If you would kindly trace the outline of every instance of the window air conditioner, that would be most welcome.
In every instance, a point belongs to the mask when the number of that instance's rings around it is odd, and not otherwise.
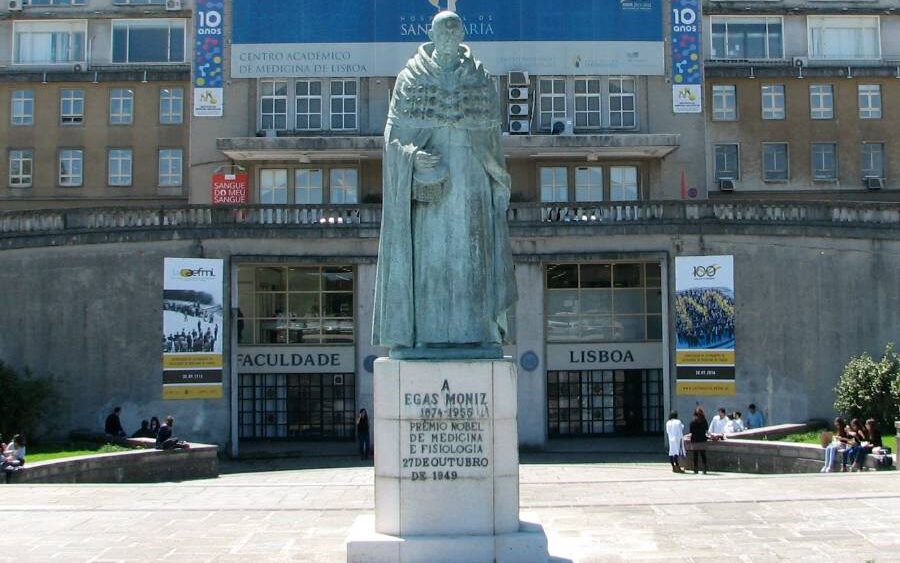
[[[884,186],[884,178],[879,177],[875,176],[866,176],[864,179],[864,184],[867,189],[872,190],[881,190]]]
[[[508,98],[511,100],[527,100],[529,96],[529,89],[526,87],[510,87],[508,90]]]
[[[554,118],[551,123],[551,135],[573,135],[574,131],[574,125],[572,120],[567,118]]]
[[[171,11],[178,11],[182,10],[183,6],[183,0],[166,0],[166,10]]]
[[[735,189],[735,178],[730,178],[724,177],[718,179],[718,185],[719,191],[724,192],[733,192]]]
[[[527,119],[510,119],[509,124],[509,132],[512,134],[528,134],[530,131],[530,121]]]
[[[529,107],[527,103],[510,103],[508,106],[508,115],[512,117],[524,117],[528,116],[529,112]]]
[[[10,12],[19,11],[23,11],[23,4],[24,0],[8,0],[8,9]]]
[[[508,73],[508,86],[512,87],[515,86],[527,86],[530,84],[529,77],[529,73],[522,71],[512,71]]]
[[[76,73],[84,71],[84,65],[80,64],[81,63],[77,63],[73,65],[73,72],[77,72]]]

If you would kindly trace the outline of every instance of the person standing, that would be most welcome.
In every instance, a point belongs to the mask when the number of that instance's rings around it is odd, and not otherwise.
[[[698,474],[698,458],[702,458],[703,464],[703,475],[707,474],[708,463],[706,453],[706,444],[708,440],[707,433],[708,425],[705,413],[701,407],[697,407],[694,412],[694,416],[689,428],[691,439],[694,474]]]
[[[364,408],[359,411],[356,423],[357,436],[359,447],[360,459],[364,460],[368,458],[368,453],[370,448],[369,433],[369,421],[366,409]]]
[[[751,403],[748,407],[749,412],[746,421],[746,429],[755,429],[765,426],[765,418],[762,412],[757,410],[756,404]]]
[[[107,417],[105,423],[105,433],[110,436],[117,437],[126,437],[127,435],[122,426],[120,418],[121,410],[122,410],[120,406],[116,406],[113,410]]]
[[[714,416],[708,427],[709,436],[713,439],[719,439],[723,437],[726,431],[726,427],[728,422],[728,417],[724,408],[720,407],[716,416]]]
[[[684,473],[684,469],[680,465],[679,460],[679,456],[684,456],[684,448],[683,444],[684,432],[684,425],[678,418],[677,411],[670,411],[669,419],[666,424],[666,433],[668,441],[668,450],[669,460],[672,467],[672,471],[678,473]]]

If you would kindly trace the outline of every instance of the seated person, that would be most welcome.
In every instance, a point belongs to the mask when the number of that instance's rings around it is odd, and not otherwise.
[[[149,425],[150,424],[148,420],[145,419],[141,421],[141,428],[133,433],[131,438],[155,438],[156,436],[153,431],[150,430]]]
[[[24,436],[20,434],[16,434],[13,438],[12,442],[7,445],[2,454],[2,468],[8,471],[13,471],[25,465],[26,442]]]
[[[851,471],[858,471],[860,468],[860,459],[865,455],[863,446],[868,440],[865,430],[861,422],[858,418],[853,418],[848,431],[848,447],[843,453],[842,471],[846,473],[848,464],[851,464]]]
[[[183,448],[185,449],[189,447],[187,443],[173,436],[174,418],[170,415],[165,418],[165,422],[160,428],[156,437],[155,449],[170,449]]]
[[[710,438],[714,440],[720,439],[724,436],[728,422],[728,418],[725,409],[720,407],[716,416],[714,416],[708,427],[708,433]]]
[[[835,427],[835,431],[829,444],[825,445],[825,461],[821,472],[831,472],[836,462],[836,454],[845,450],[847,446],[848,438],[847,430],[845,420],[841,417],[837,417],[834,422]]]
[[[740,411],[734,411],[731,416],[730,419],[726,425],[725,433],[728,434],[742,432],[746,429],[741,418],[742,414]]]
[[[126,437],[127,435],[122,426],[120,418],[121,410],[122,410],[120,406],[116,406],[113,410],[107,417],[105,421],[105,434],[112,437]]]

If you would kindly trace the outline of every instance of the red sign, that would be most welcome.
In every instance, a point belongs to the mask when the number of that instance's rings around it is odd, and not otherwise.
[[[249,189],[249,178],[247,173],[239,173],[235,174],[214,174],[212,177],[212,205],[231,205],[244,204],[248,203]]]

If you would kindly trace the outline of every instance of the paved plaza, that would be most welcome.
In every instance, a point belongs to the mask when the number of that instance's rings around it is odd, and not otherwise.
[[[591,456],[559,454],[524,454],[520,480],[522,510],[537,513],[547,529],[553,562],[659,561],[724,562],[806,561],[873,562],[900,561],[900,475],[896,472],[759,476],[737,474],[675,475],[665,462],[651,462],[651,456],[636,454],[633,462],[585,460]],[[4,512],[2,561],[165,561],[199,563],[205,561],[285,561],[338,562],[345,561],[344,539],[356,516],[373,511],[373,468],[353,466],[352,457],[312,460],[295,459],[223,463],[223,476],[213,480],[141,485],[10,485],[3,488]]]

